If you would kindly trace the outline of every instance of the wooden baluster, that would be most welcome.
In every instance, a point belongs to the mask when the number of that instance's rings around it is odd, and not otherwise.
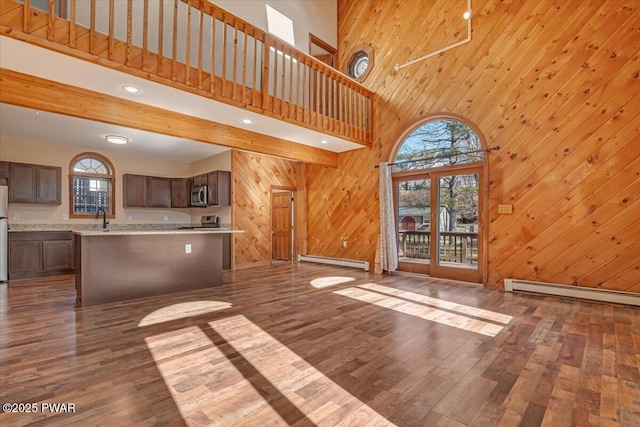
[[[30,33],[31,29],[31,11],[30,0],[24,0],[23,11],[23,31],[26,33]]]
[[[241,95],[243,104],[246,103],[246,99],[247,75],[246,77],[247,71],[247,40],[248,36],[246,27],[243,23],[242,35],[243,33],[243,37],[242,60],[241,58],[242,66],[242,90]]]
[[[303,76],[301,88],[302,92],[302,121],[306,123],[310,123],[310,114],[307,114],[308,108],[307,109],[308,97],[308,90],[310,86],[307,82],[308,72],[307,74],[308,67],[306,63],[302,63],[303,71]]]
[[[199,21],[198,26],[199,30],[198,39],[198,89],[202,89],[203,85],[203,25],[204,27],[203,21],[204,15],[203,6],[203,0],[200,0],[199,12]]]
[[[128,66],[131,64],[132,44],[132,33],[133,11],[133,0],[127,0],[127,35],[126,54],[126,58],[125,62]]]
[[[94,54],[96,41],[96,0],[91,0],[90,15],[90,52],[88,53]]]
[[[226,17],[223,13],[222,26],[223,24],[223,35],[222,58],[222,93],[221,91],[222,96],[226,96],[226,91],[227,83],[226,85],[227,77],[227,24]]]
[[[148,55],[148,31],[149,9],[149,0],[144,0],[143,11],[143,41],[142,64],[142,70],[146,72],[148,71],[147,57]],[[161,25],[161,23],[158,24]]]
[[[70,0],[70,11],[69,34],[69,46],[74,49],[76,46],[76,0]]]
[[[186,3],[187,10],[186,19],[186,56],[185,79],[185,84],[189,86],[191,78],[191,20],[192,8],[190,4]]]
[[[262,88],[262,103],[261,107],[264,109],[266,108],[268,101],[269,72],[270,43],[267,43],[268,39],[266,35],[263,35],[262,46],[263,51],[262,70],[262,78],[261,82]]]
[[[332,130],[335,132],[339,132],[338,109],[338,103],[339,85],[339,81],[337,78],[333,80],[333,91],[332,95],[333,103],[333,109],[332,113],[333,121],[333,125]]]
[[[294,86],[293,77],[293,70],[294,54],[293,50],[290,51],[289,68],[289,99],[288,114],[290,118],[295,116],[293,116],[295,109],[294,111],[293,95]]]
[[[275,108],[277,97],[277,93],[278,73],[278,57],[277,53],[278,51],[277,46],[274,42],[273,48],[274,47],[274,57],[273,80],[273,102],[271,110],[273,112],[275,112]]]
[[[48,5],[48,21],[47,34],[47,38],[49,41],[53,41],[54,39],[55,12],[55,0],[49,0]]]
[[[210,88],[210,93],[214,94],[216,90],[216,84],[215,86],[216,78],[215,74],[216,54],[216,26],[217,18],[212,14],[211,29],[211,69]]]
[[[177,81],[177,56],[178,20],[178,0],[174,0],[173,17],[173,35],[172,42],[173,40],[172,51],[172,70],[171,77],[173,81]]]
[[[164,19],[164,0],[159,0],[159,16],[158,39],[158,51],[157,56],[158,54],[157,72],[158,76],[163,76],[163,65],[164,61],[163,56],[163,41]]]
[[[232,76],[232,99],[236,101],[237,91],[237,66],[238,48],[237,50],[238,44],[238,30],[236,22],[234,18],[233,27],[233,45]]]
[[[283,44],[281,49],[282,55],[282,67],[280,78],[281,89],[280,102],[280,109],[279,113],[284,116],[284,110],[286,99],[285,100],[286,78],[286,60],[285,47]]]
[[[321,74],[318,65],[314,61],[314,79],[316,84],[315,91],[315,111],[316,113],[315,118],[314,125],[318,127],[322,127],[322,118],[321,114],[322,106],[322,87]]]
[[[255,101],[254,96],[258,92],[257,87],[257,79],[258,71],[257,67],[258,49],[258,41],[255,34],[255,31],[252,31],[253,43],[254,46],[253,51],[253,57],[252,80],[252,90],[251,105],[257,105],[257,101]]]
[[[108,59],[113,61],[114,39],[115,12],[114,10],[115,0],[109,0],[109,14],[108,37]]]
[[[303,66],[302,62],[299,58],[296,64],[296,98],[295,117],[297,121],[301,121],[300,112],[303,111],[301,107],[301,91],[304,87],[304,80],[301,81],[301,67]]]

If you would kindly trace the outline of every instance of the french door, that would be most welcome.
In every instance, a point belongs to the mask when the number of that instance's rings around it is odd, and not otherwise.
[[[438,277],[476,282],[483,282],[484,249],[483,251],[484,235],[484,170],[483,166],[465,166],[424,172],[404,172],[394,176],[395,199],[399,270],[427,274]]]

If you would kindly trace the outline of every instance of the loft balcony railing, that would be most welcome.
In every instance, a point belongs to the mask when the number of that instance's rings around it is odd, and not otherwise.
[[[205,0],[0,0],[0,27],[3,34],[64,53],[95,61],[101,65],[110,67],[226,103],[365,145],[371,145],[372,92],[343,74]]]

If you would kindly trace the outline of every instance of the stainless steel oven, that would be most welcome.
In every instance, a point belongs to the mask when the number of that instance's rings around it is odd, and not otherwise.
[[[191,206],[196,207],[206,207],[208,203],[208,191],[207,186],[197,186],[192,188],[191,192],[190,203],[191,201]]]

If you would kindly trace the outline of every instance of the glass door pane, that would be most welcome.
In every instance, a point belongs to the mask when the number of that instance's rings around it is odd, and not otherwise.
[[[431,189],[431,179],[422,179],[398,182],[398,199],[397,226],[398,258],[402,262],[430,263],[430,241]]]
[[[475,174],[442,176],[438,178],[437,223],[437,245],[436,262],[438,266],[471,269],[478,269],[478,229],[479,207],[479,175]]]

